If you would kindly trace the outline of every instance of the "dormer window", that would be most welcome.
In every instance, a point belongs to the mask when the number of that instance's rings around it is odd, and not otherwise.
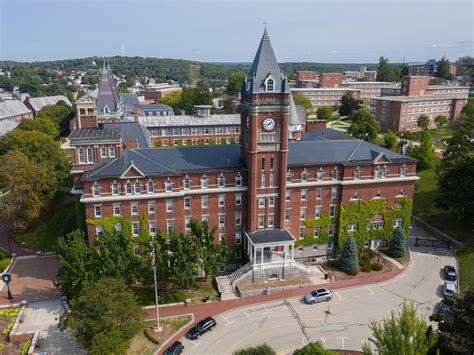
[[[408,171],[408,170],[404,164],[400,169],[400,175],[401,177],[405,177]]]
[[[360,177],[361,171],[359,167],[355,168],[357,169],[354,169],[353,175],[354,173],[354,179],[359,179]]]
[[[206,176],[204,176],[201,180],[201,188],[207,188],[208,186],[208,180]]]
[[[93,196],[99,196],[100,194],[100,190],[98,185],[96,184],[94,185],[93,186]]]
[[[165,183],[165,191],[167,192],[171,192],[172,190],[172,184],[171,180],[168,179]]]
[[[103,113],[106,114],[110,113],[110,110],[108,106],[106,104],[103,109]]]
[[[321,168],[317,171],[316,176],[318,181],[322,180],[324,176],[324,170]]]
[[[154,185],[152,181],[149,181],[147,184],[147,192],[149,193],[153,193],[154,191]]]
[[[306,170],[304,170],[301,175],[301,181],[303,182],[307,182],[308,180],[308,175]]]
[[[337,179],[339,174],[338,175],[338,170],[336,166],[332,171],[331,174],[333,180],[336,180]]]
[[[190,187],[190,180],[187,176],[184,180],[183,185],[184,183],[184,189],[189,189]]]
[[[375,194],[374,199],[378,199],[382,198],[382,193],[381,195],[380,191],[379,191]]]
[[[135,194],[140,194],[141,192],[141,187],[140,183],[135,183],[135,188],[134,186],[135,190]]]
[[[225,187],[225,179],[223,175],[221,175],[218,180],[218,186],[221,187]]]
[[[240,174],[236,176],[235,181],[235,185],[238,186],[242,186],[242,177]]]
[[[266,92],[274,92],[274,80],[270,77],[266,79],[265,84],[265,88]]]

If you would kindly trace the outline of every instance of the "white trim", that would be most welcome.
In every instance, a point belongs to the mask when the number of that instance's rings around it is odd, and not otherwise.
[[[99,202],[116,201],[132,201],[139,200],[157,198],[155,199],[163,198],[182,197],[190,195],[204,195],[216,193],[220,193],[241,192],[249,190],[247,186],[243,186],[241,187],[210,188],[204,189],[196,189],[184,190],[173,192],[167,192],[133,195],[134,194],[128,195],[115,196],[85,197],[83,194],[81,197],[80,202],[85,203]]]
[[[122,179],[138,178],[142,178],[146,176],[132,163],[130,163],[126,170],[121,174],[119,178]],[[130,171],[132,167],[141,175],[137,176],[126,176],[126,174]]]
[[[389,178],[369,179],[365,179],[347,180],[343,181],[339,180],[315,181],[301,182],[291,183],[287,182],[287,188],[293,188],[309,186],[316,186],[339,185],[353,185],[366,184],[377,183],[392,182],[415,181],[421,179],[417,176],[406,176],[404,177]]]

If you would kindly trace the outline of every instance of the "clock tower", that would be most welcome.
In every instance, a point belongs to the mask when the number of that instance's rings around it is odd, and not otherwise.
[[[290,108],[290,92],[287,79],[281,72],[276,59],[267,31],[265,30],[250,71],[246,76],[241,89],[241,156],[246,160],[248,169],[248,231],[253,232],[260,229],[283,229],[285,222],[285,203],[286,177],[288,157],[288,131]]]

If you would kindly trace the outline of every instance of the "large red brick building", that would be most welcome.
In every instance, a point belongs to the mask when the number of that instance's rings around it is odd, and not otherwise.
[[[367,230],[372,232],[370,239],[358,241],[367,246],[376,246],[380,241],[377,231],[383,229],[391,233],[392,226],[402,225],[408,229],[409,213],[402,218],[376,211],[359,225],[348,217],[342,221],[349,204],[355,206],[364,202],[381,199],[387,203],[385,210],[400,203],[400,198],[410,200],[414,191],[416,160],[332,130],[320,130],[306,133],[297,141],[289,141],[291,106],[290,91],[287,79],[280,70],[269,37],[265,31],[251,68],[241,88],[240,144],[183,147],[116,149],[96,167],[81,174],[82,193],[81,201],[85,206],[86,218],[95,222],[88,225],[88,236],[92,246],[96,234],[102,231],[101,219],[111,216],[122,216],[131,221],[131,238],[138,237],[141,228],[147,228],[151,234],[172,229],[178,232],[188,232],[191,217],[217,227],[219,238],[225,239],[229,246],[241,245],[243,250],[235,249],[235,264],[226,267],[238,267],[244,251],[254,263],[262,263],[267,252],[282,251],[284,260],[312,254],[328,256],[334,254],[337,238],[342,240],[349,234],[355,237]],[[111,128],[102,135],[106,155],[121,137]],[[147,226],[139,225],[143,214],[147,215]],[[135,252],[140,254],[140,245],[135,243]],[[326,216],[328,223],[318,224]]]

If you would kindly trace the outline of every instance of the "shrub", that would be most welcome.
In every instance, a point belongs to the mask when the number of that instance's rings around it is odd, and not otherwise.
[[[376,262],[377,263],[372,263],[371,265],[371,269],[374,271],[380,271],[384,268],[383,267],[382,263]]]
[[[5,317],[16,317],[19,313],[19,308],[9,308],[5,309],[1,309],[0,312],[0,316]]]
[[[239,349],[233,352],[233,355],[274,355],[276,354],[275,350],[265,343],[264,344],[258,345],[254,347],[251,346],[246,348]]]
[[[358,270],[356,267],[354,267],[350,268],[347,272],[347,274],[353,276],[357,275],[359,271]]]
[[[0,272],[3,272],[9,265],[11,261],[11,259],[10,258],[6,258],[0,261]]]
[[[367,273],[371,271],[371,266],[370,261],[368,258],[366,259],[365,260],[361,262],[361,270],[362,272],[366,272]]]
[[[367,253],[368,257],[371,259],[375,257],[376,255],[376,253],[372,250],[368,250]]]
[[[32,338],[28,340],[21,345],[21,355],[27,355],[28,353],[29,348],[32,342]]]
[[[143,330],[143,332],[146,338],[152,342],[157,345],[159,345],[160,341],[154,337],[154,336],[148,328],[147,328]]]
[[[339,260],[337,259],[332,259],[327,261],[328,266],[335,268],[339,267]]]

